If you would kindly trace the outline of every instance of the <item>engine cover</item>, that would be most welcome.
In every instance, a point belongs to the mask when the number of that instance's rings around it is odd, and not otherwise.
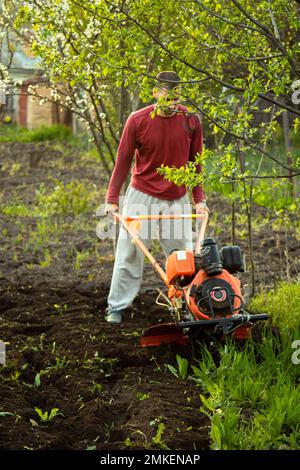
[[[178,251],[176,250],[171,253],[167,259],[166,264],[166,273],[168,280],[170,284],[174,283],[178,278],[185,277],[189,278],[195,274],[195,264],[194,255],[193,251]]]
[[[239,313],[239,310],[242,306],[242,297],[239,279],[227,272],[224,268],[221,273],[212,277],[207,275],[207,274],[204,270],[200,270],[195,276],[192,282],[184,290],[185,297],[187,306],[195,318],[202,319],[210,319],[216,317],[222,317],[230,315],[234,313]]]
[[[195,289],[194,294],[195,301],[199,310],[208,315],[212,316],[212,312],[216,312],[217,315],[227,315],[232,313],[232,303],[234,295],[234,291],[229,283],[222,279],[211,278],[206,280],[199,286]]]

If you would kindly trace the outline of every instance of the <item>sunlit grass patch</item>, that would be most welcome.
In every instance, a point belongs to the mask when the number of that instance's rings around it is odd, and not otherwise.
[[[62,125],[56,124],[58,125],[46,126],[42,126],[38,128],[31,130],[21,127],[14,126],[8,127],[4,127],[0,128],[0,142],[39,142],[43,141],[64,140],[72,140],[72,132],[70,128]]]
[[[271,317],[274,325],[283,328],[293,329],[295,328],[300,329],[300,282],[295,282],[291,283],[285,282],[281,282],[277,287],[269,291],[263,291],[252,300],[249,309],[255,312],[259,313],[263,312],[269,314]]]

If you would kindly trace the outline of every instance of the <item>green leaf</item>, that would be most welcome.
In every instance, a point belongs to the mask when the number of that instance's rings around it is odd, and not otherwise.
[[[169,364],[166,364],[166,368],[176,377],[178,378],[179,376],[176,368],[173,366]]]
[[[187,378],[188,370],[188,360],[185,358],[180,357],[182,356],[176,355],[176,358],[178,366],[179,377],[183,378],[181,379],[185,379]]]
[[[41,384],[40,373],[37,373],[35,377],[34,385],[37,387],[39,387]]]

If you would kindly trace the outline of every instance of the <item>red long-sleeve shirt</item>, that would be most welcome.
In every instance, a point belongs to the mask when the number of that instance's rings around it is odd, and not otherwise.
[[[135,163],[132,170],[131,186],[140,191],[161,199],[175,200],[183,196],[187,190],[186,186],[177,186],[157,173],[157,169],[161,164],[179,167],[184,166],[189,161],[194,161],[196,153],[202,153],[203,143],[203,135],[201,123],[198,117],[194,115],[188,116],[183,113],[177,113],[170,117],[164,117],[157,115],[154,119],[149,115],[154,108],[153,104],[130,114],[125,124],[119,145],[115,165],[106,194],[106,202],[118,204],[119,194],[130,169],[133,157],[135,154]],[[197,186],[192,191],[195,204],[205,198],[202,186]],[[187,111],[184,106],[179,105],[178,108],[182,111]],[[197,165],[197,170],[201,173],[201,166]]]

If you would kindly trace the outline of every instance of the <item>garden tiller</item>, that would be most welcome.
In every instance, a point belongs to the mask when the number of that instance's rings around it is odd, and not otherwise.
[[[132,238],[132,240],[145,255],[158,273],[166,287],[166,291],[159,290],[156,304],[165,306],[169,311],[172,321],[168,323],[161,323],[146,329],[141,338],[142,347],[153,346],[158,346],[165,343],[187,344],[192,338],[196,338],[202,332],[219,338],[231,334],[237,339],[246,339],[250,337],[253,323],[262,320],[267,320],[269,315],[263,314],[252,315],[244,310],[240,281],[234,274],[244,271],[244,264],[241,249],[237,246],[226,246],[219,250],[213,237],[205,238],[205,232],[208,219],[208,212],[204,209],[201,214],[163,215],[149,215],[123,216],[118,213],[114,214],[115,220],[122,224]],[[191,250],[175,250],[170,253],[165,264],[165,270],[152,255],[139,237],[142,220],[165,219],[177,219],[179,218],[203,219],[196,241],[195,252]]]

